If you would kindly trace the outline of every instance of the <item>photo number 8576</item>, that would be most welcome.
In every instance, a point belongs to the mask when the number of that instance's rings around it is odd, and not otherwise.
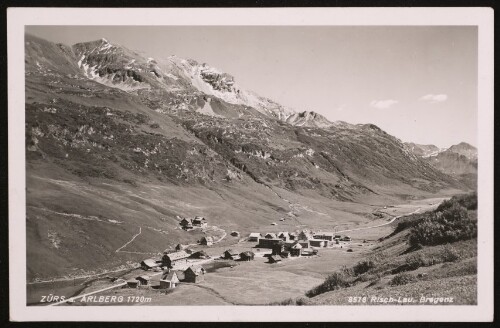
[[[348,303],[365,303],[367,302],[367,298],[366,296],[362,297],[361,296],[359,297],[348,297]]]

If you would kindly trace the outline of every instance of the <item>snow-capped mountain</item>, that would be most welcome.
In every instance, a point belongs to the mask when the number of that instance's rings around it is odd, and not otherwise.
[[[433,145],[424,145],[413,143],[405,143],[405,146],[412,152],[416,155],[425,158],[433,156],[435,156],[440,152],[446,150],[446,148],[438,148],[437,146]]]
[[[269,99],[260,96],[253,92],[242,89],[236,82],[234,77],[204,63],[201,64],[191,59],[183,59],[176,56],[170,56],[165,59],[146,58],[138,53],[121,46],[112,44],[105,39],[95,41],[75,44],[72,48],[78,58],[78,66],[87,77],[100,83],[126,91],[151,90],[158,89],[170,92],[185,92],[191,95],[196,92],[200,95],[216,97],[230,104],[250,107],[265,115],[285,121],[296,112],[291,109],[287,108]]]

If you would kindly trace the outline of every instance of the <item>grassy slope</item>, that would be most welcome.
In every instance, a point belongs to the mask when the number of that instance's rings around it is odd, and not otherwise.
[[[410,250],[407,243],[410,232],[409,227],[391,234],[379,243],[365,260],[371,260],[373,264],[365,273],[348,274],[345,279],[350,282],[351,286],[321,293],[308,299],[301,300],[304,304],[321,305],[338,305],[349,304],[349,297],[367,297],[368,301],[357,305],[369,304],[376,305],[380,303],[370,302],[371,297],[414,297],[414,304],[420,304],[420,297],[454,297],[453,304],[477,304],[477,238],[459,241],[445,245],[425,246],[418,250]],[[408,279],[406,283],[399,285],[394,284],[395,277]],[[413,216],[403,219],[411,223],[423,216]],[[475,210],[470,210],[469,215],[473,221],[476,214]],[[295,300],[288,300],[289,303],[294,304]]]

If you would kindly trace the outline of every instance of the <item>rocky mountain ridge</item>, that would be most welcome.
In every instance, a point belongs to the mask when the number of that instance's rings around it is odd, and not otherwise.
[[[76,44],[71,48],[79,59],[78,66],[82,69],[86,76],[101,83],[126,91],[147,90],[158,92],[164,91],[170,92],[174,95],[187,97],[195,95],[215,97],[229,104],[250,107],[265,115],[284,120],[293,114],[293,110],[286,108],[271,100],[260,96],[252,92],[241,89],[231,75],[220,71],[204,63],[201,64],[191,59],[183,59],[176,56],[170,56],[165,59],[144,58],[138,53],[121,46],[113,45],[105,39],[96,41]],[[182,109],[193,109],[188,106]]]

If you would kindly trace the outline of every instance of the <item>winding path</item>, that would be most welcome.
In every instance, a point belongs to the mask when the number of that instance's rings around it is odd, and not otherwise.
[[[119,252],[128,245],[132,242],[133,242],[135,238],[141,234],[142,230],[141,226],[140,228],[139,226],[139,232],[137,234],[133,236],[131,240],[126,243],[115,251],[116,252],[118,253]]]
[[[392,223],[397,219],[403,217],[418,213],[421,209],[422,208],[419,208],[414,211],[410,213],[402,215],[397,216],[393,218],[389,221],[378,225],[366,227],[357,228],[353,229],[350,229],[338,231],[335,231],[339,233],[342,232],[346,232],[362,230],[371,229],[380,227],[388,225]]]

